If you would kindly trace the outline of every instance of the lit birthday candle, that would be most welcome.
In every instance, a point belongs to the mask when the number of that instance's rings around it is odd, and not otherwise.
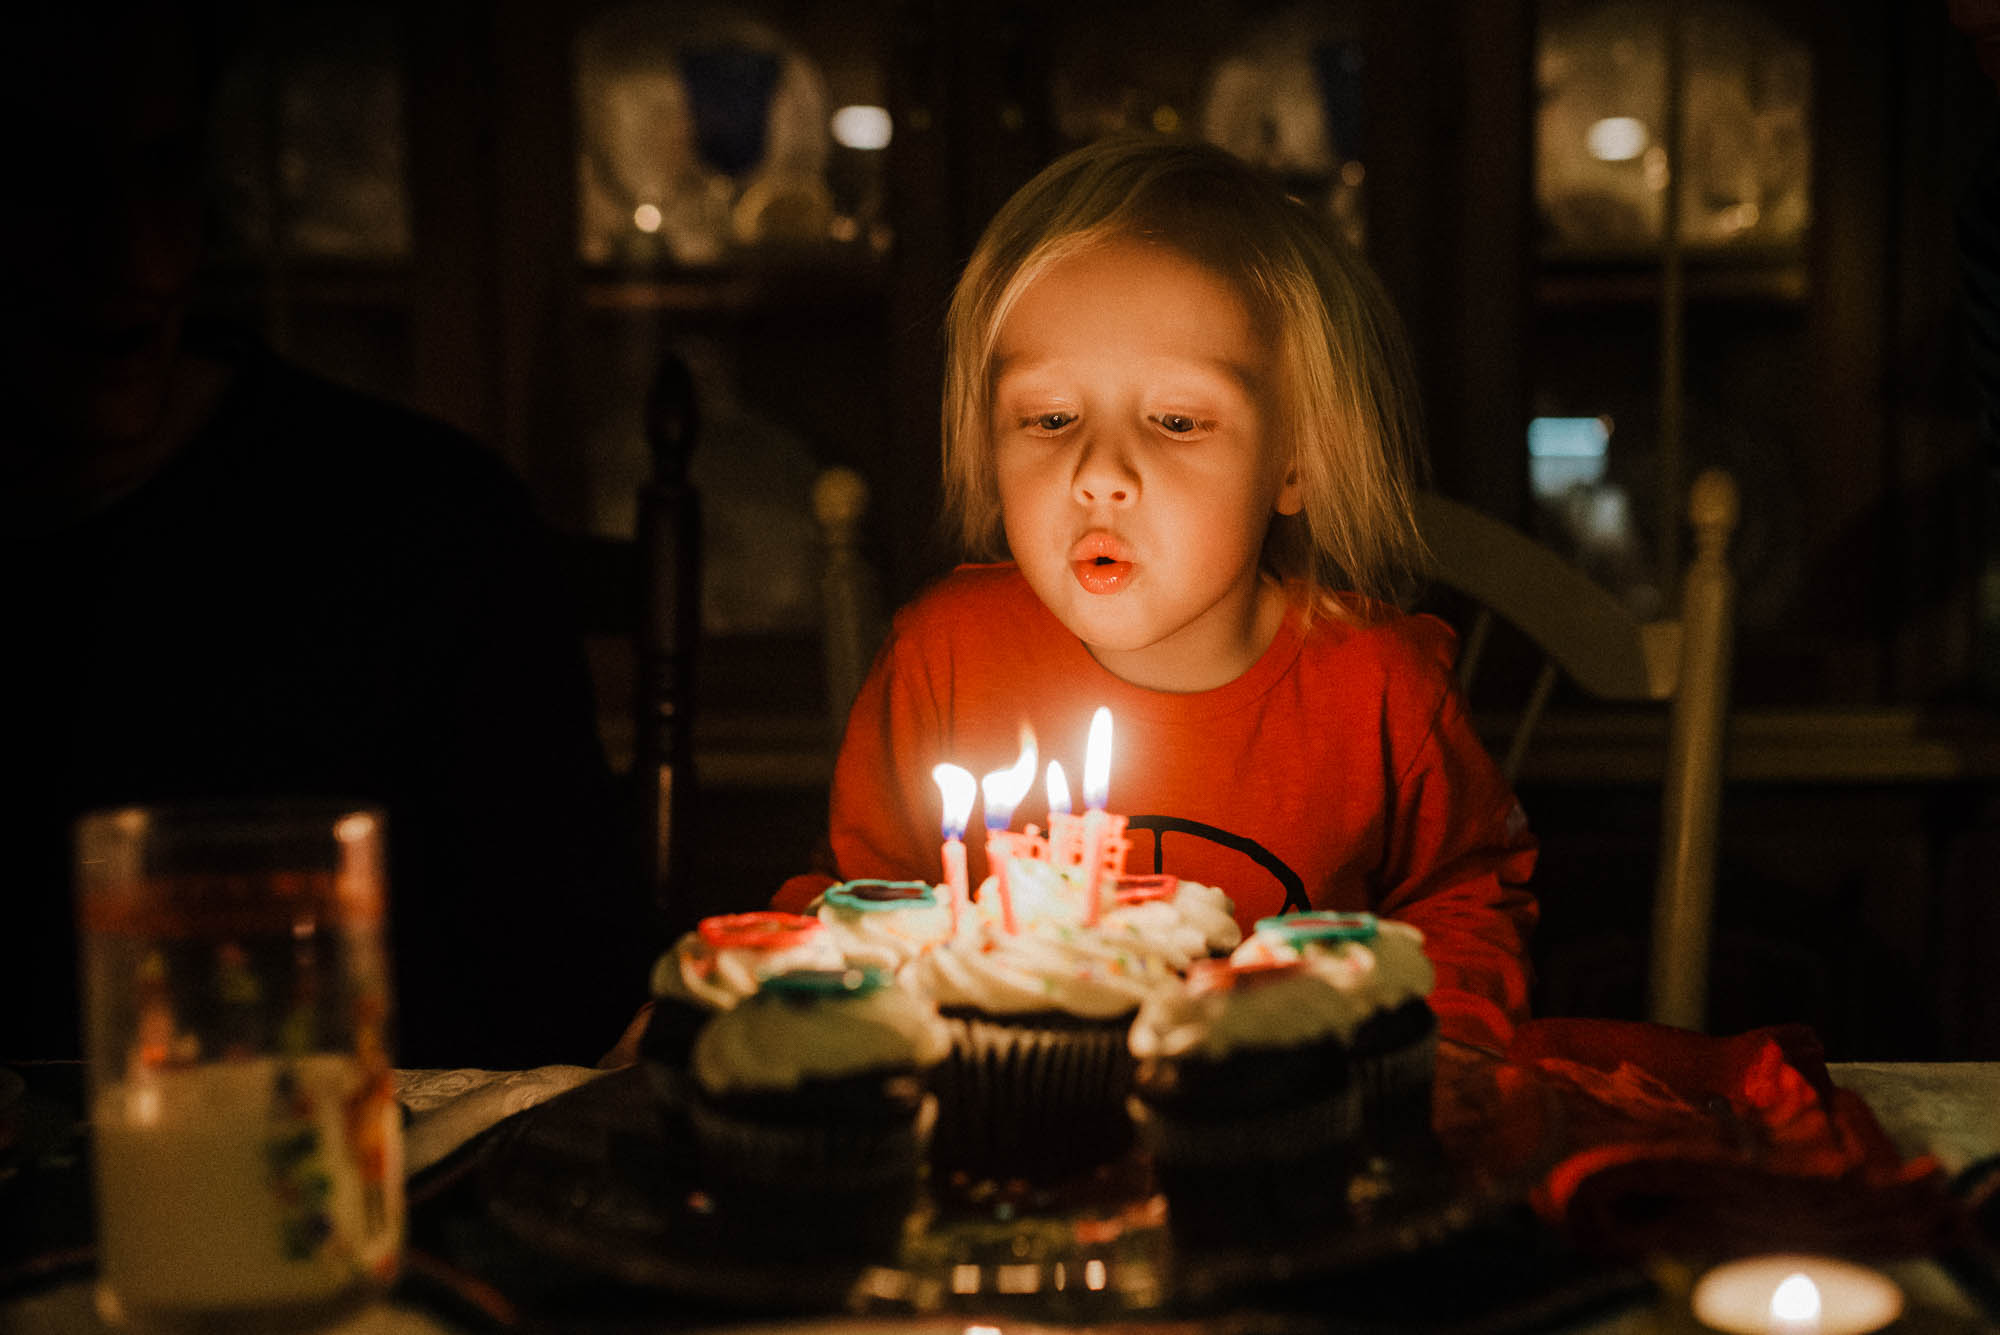
[[[1059,761],[1051,760],[1047,765],[1045,782],[1049,812],[1049,826],[1047,838],[1050,862],[1058,868],[1080,866],[1083,856],[1081,821],[1071,813],[1071,800],[1066,774]]]
[[[1037,749],[1032,733],[1023,729],[1021,754],[1010,768],[985,774],[980,781],[984,804],[984,818],[988,834],[986,847],[1000,901],[1003,929],[1010,933],[1018,932],[1008,880],[1009,863],[1016,852],[1017,842],[1009,830],[1013,813],[1033,782],[1037,763]]]
[[[962,840],[976,792],[976,781],[970,772],[954,764],[942,763],[934,767],[932,775],[940,790],[942,805],[942,864],[949,902],[952,934],[956,936],[963,910],[969,899],[965,845]]]
[[[1095,925],[1101,913],[1100,895],[1105,876],[1107,855],[1115,857],[1118,867],[1110,874],[1114,882],[1123,869],[1125,817],[1106,812],[1112,744],[1112,723],[1109,709],[1100,706],[1093,714],[1088,736],[1083,783],[1084,798],[1087,808],[1082,827],[1083,867],[1085,878],[1085,925]]]

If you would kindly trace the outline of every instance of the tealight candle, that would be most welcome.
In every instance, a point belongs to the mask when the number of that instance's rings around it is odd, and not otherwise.
[[[1743,1259],[1714,1267],[1696,1284],[1692,1296],[1693,1315],[1708,1328],[1746,1335],[1862,1335],[1885,1328],[1902,1313],[1903,1293],[1887,1276],[1869,1268],[1822,1256],[1780,1254]]]
[[[969,901],[966,849],[962,839],[969,817],[977,785],[970,772],[954,764],[942,763],[934,767],[932,775],[940,790],[942,806],[942,864],[950,911],[951,934],[956,937],[960,925],[961,915]]]
[[[995,880],[1004,930],[1010,934],[1018,931],[1008,879],[1008,867],[1014,852],[1014,843],[1009,830],[1014,809],[1032,784],[1036,768],[1037,753],[1033,734],[1023,729],[1021,752],[1014,765],[1005,770],[988,773],[979,781],[985,805],[985,822],[988,832],[986,849]]]
[[[1115,855],[1118,866],[1112,873],[1112,880],[1122,873],[1125,817],[1110,815],[1106,810],[1112,743],[1112,720],[1108,708],[1100,706],[1093,714],[1088,736],[1083,784],[1087,810],[1083,821],[1082,835],[1085,881],[1085,925],[1096,925],[1101,914],[1100,893],[1105,876],[1107,855]]]

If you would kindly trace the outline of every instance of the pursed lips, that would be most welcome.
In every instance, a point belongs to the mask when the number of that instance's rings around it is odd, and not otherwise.
[[[1129,548],[1109,532],[1098,531],[1086,535],[1073,546],[1070,553],[1071,568],[1080,586],[1087,592],[1094,594],[1110,594],[1118,592],[1131,580],[1135,567]]]

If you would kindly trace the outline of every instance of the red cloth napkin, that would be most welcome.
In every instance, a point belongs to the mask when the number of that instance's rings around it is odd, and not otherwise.
[[[1882,1256],[1929,1253],[1953,1238],[1961,1225],[1938,1165],[1926,1155],[1904,1160],[1862,1099],[1832,1084],[1818,1039],[1806,1026],[1783,1025],[1720,1038],[1644,1022],[1552,1018],[1521,1025],[1507,1056],[1518,1076],[1551,1090],[1560,1107],[1562,1157],[1541,1179],[1531,1198],[1536,1209],[1587,1249],[1630,1258],[1659,1252],[1716,1258],[1782,1249]]]

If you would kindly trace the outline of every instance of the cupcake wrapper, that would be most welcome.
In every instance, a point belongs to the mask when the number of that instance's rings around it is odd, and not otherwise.
[[[937,1099],[926,1096],[912,1118],[888,1125],[778,1124],[739,1118],[697,1097],[687,1110],[699,1145],[705,1177],[716,1181],[737,1182],[775,1188],[797,1187],[800,1191],[862,1189],[914,1180],[926,1156],[937,1113]]]
[[[1113,1159],[1130,1147],[1131,1127],[1124,1105],[1133,1072],[1124,1022],[1050,1027],[963,1016],[947,1016],[954,1048],[934,1080],[940,1103],[935,1153],[938,1166],[987,1176],[1028,1178],[1069,1172]]]
[[[1300,1162],[1354,1141],[1363,1123],[1359,1090],[1350,1085],[1326,1095],[1289,1107],[1269,1109],[1239,1118],[1187,1119],[1164,1113],[1136,1097],[1129,1101],[1130,1115],[1139,1129],[1140,1139],[1157,1164],[1222,1169],[1251,1163],[1276,1164]]]
[[[1435,1027],[1417,1041],[1389,1051],[1353,1056],[1352,1075],[1360,1091],[1363,1119],[1372,1129],[1392,1131],[1410,1125],[1429,1126],[1431,1094],[1437,1053],[1437,1036]]]

